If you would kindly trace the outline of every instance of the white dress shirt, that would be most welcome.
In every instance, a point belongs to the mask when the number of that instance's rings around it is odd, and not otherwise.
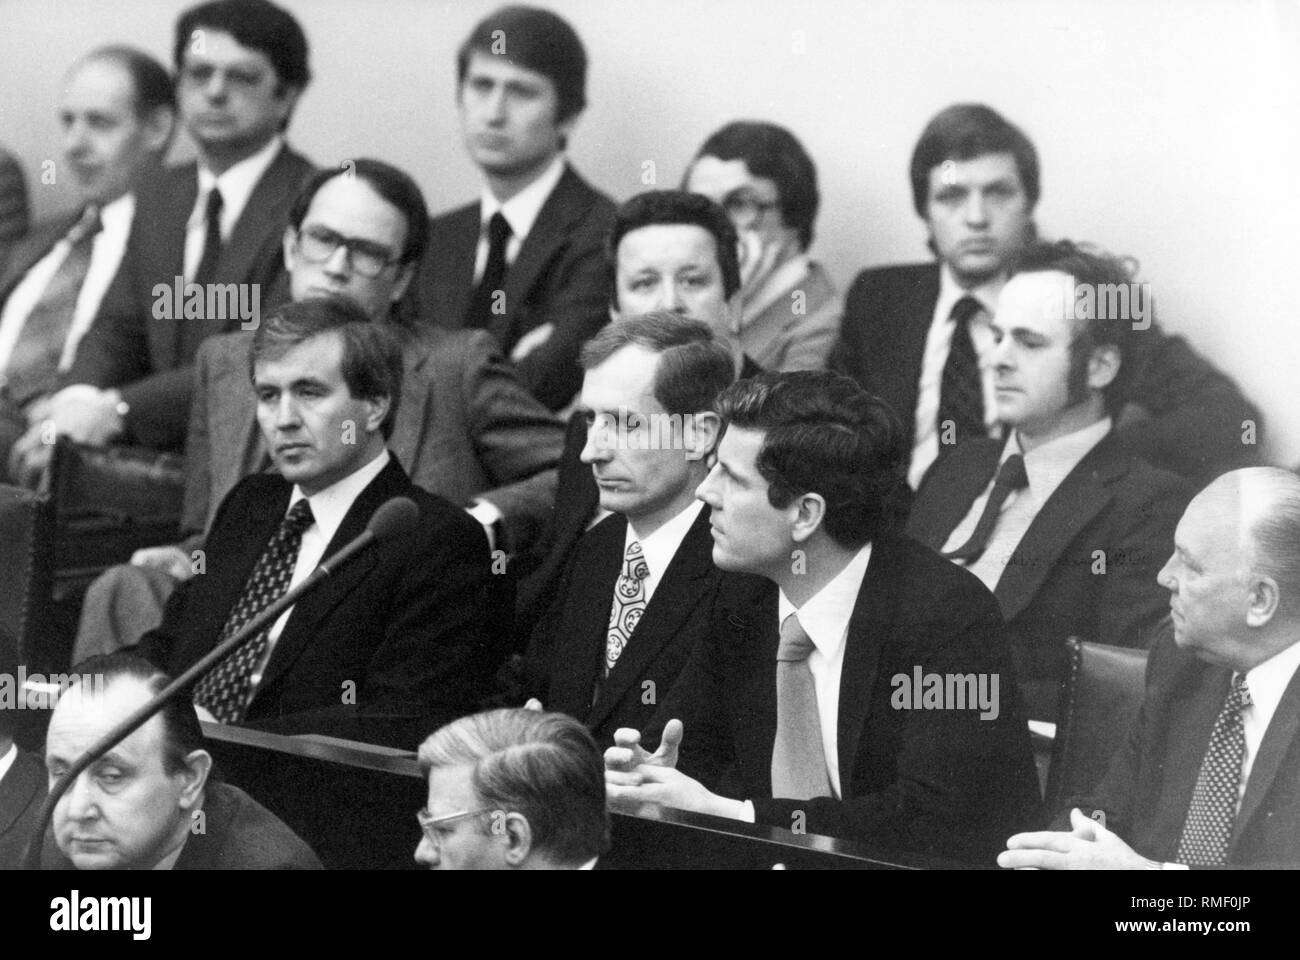
[[[1287,688],[1300,665],[1300,642],[1297,642],[1247,672],[1245,678],[1253,703],[1242,711],[1245,751],[1238,793],[1238,806],[1244,796],[1249,776],[1268,727]]]
[[[309,497],[295,484],[285,514],[301,499],[308,499],[313,515],[313,523],[304,530],[289,589],[297,586],[312,573],[324,557],[325,551],[357,497],[378,475],[390,461],[391,457],[386,448],[374,460],[328,487]],[[294,608],[290,607],[281,614],[270,630],[267,648],[252,678],[252,691],[257,688],[275,645]]]
[[[235,164],[219,176],[215,175],[200,162],[198,168],[198,192],[195,205],[187,222],[184,258],[185,280],[193,280],[202,258],[206,239],[208,196],[214,185],[220,190],[223,207],[218,221],[223,244],[228,240],[253,191],[284,146],[283,137],[275,136],[260,150]]]
[[[4,778],[12,767],[17,757],[17,750],[16,746],[12,742],[4,755],[0,757],[0,783]]]
[[[927,337],[919,381],[915,414],[915,439],[908,476],[908,483],[916,490],[925,473],[938,457],[939,441],[937,426],[943,370],[949,355],[952,336],[957,323],[951,318],[952,309],[961,298],[968,295],[978,300],[984,309],[970,321],[969,327],[979,364],[983,391],[985,423],[991,435],[996,424],[994,376],[992,356],[995,345],[990,324],[1004,279],[999,278],[969,291],[961,287],[945,262],[940,267],[940,290]]]
[[[635,540],[640,541],[648,573],[644,581],[647,606],[659,582],[704,505],[702,501],[694,500],[689,506],[644,538],[639,537],[630,521],[627,526],[623,557],[626,558],[627,547]]]
[[[506,264],[513,264],[523,244],[540,214],[542,208],[563,175],[565,167],[565,157],[562,153],[556,155],[552,162],[539,177],[503,204],[485,187],[482,192],[480,202],[481,223],[475,263],[474,282],[476,286],[485,272],[490,245],[487,224],[496,212],[500,211],[512,230],[506,248]]]
[[[996,524],[983,553],[973,563],[964,563],[991,591],[995,589],[1010,559],[1039,512],[1066,477],[1078,464],[1111,430],[1111,419],[1107,417],[1087,427],[1043,444],[1023,456],[1028,483],[1025,488],[1010,493],[1002,505]],[[954,550],[966,543],[976,527],[996,481],[997,472],[943,545],[942,552]],[[1007,441],[999,461],[999,469],[1011,455],[1022,452],[1017,434],[1013,432]]]
[[[126,194],[102,206],[100,214],[102,228],[93,239],[89,268],[78,296],[72,320],[59,362],[58,370],[67,370],[72,364],[77,346],[94,321],[110,284],[119,271],[131,230],[135,209],[135,197],[131,194]],[[0,314],[0,372],[8,365],[13,349],[28,318],[72,248],[66,236],[56,243],[47,254],[34,264],[12,290]]]

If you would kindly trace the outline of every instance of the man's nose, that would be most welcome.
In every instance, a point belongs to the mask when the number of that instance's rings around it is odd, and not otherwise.
[[[300,424],[301,420],[297,400],[287,393],[281,397],[277,407],[275,420],[277,428],[284,430],[292,429]]]
[[[496,88],[485,97],[485,117],[491,124],[501,124],[507,119],[506,96],[504,88]]]
[[[715,464],[703,480],[697,487],[694,496],[716,510],[718,503],[716,492],[715,477],[720,467]]]
[[[344,277],[349,276],[351,268],[349,251],[346,245],[340,244],[327,258],[324,263],[324,271],[331,276]]]
[[[580,461],[587,464],[591,464],[604,461],[609,459],[609,445],[612,439],[606,435],[609,431],[609,427],[599,415],[588,427],[585,443],[580,453]]]
[[[208,100],[219,101],[224,99],[228,92],[228,82],[224,71],[214,69],[203,87],[203,91]]]
[[[79,156],[89,147],[89,140],[87,128],[83,123],[73,121],[64,131],[64,151],[66,156],[71,157]]]
[[[95,792],[90,773],[84,770],[64,794],[59,804],[66,818],[79,822],[94,819],[98,814]]]
[[[436,846],[431,843],[426,835],[422,837],[415,853],[415,859],[418,864],[427,867],[432,867],[438,865],[439,861],[439,852]]]
[[[660,310],[679,313],[685,313],[685,303],[680,286],[672,280],[666,280],[660,287],[656,308]]]
[[[1156,575],[1157,584],[1171,592],[1175,592],[1177,587],[1177,582],[1172,569],[1174,561],[1174,556],[1172,554]]]
[[[974,226],[987,224],[988,215],[987,205],[984,197],[980,191],[972,190],[967,199],[963,211],[964,219],[970,225]]]

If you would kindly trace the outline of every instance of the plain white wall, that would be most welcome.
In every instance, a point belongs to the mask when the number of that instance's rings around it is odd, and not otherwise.
[[[954,101],[986,101],[1023,127],[1037,145],[1044,173],[1038,220],[1045,235],[1089,240],[1139,259],[1166,329],[1183,334],[1239,380],[1266,415],[1265,454],[1284,465],[1300,462],[1300,412],[1294,381],[1300,370],[1300,314],[1287,290],[1297,271],[1300,198],[1293,169],[1300,154],[1300,6],[1290,0],[964,0],[557,0],[550,5],[573,22],[589,50],[588,108],[571,143],[571,157],[586,177],[620,200],[641,189],[645,161],[654,161],[659,186],[675,186],[699,141],[722,123],[744,116],[789,125],[819,164],[823,201],[815,250],[842,286],[863,266],[927,258],[923,231],[911,208],[906,167],[915,138],[932,113]],[[356,155],[376,155],[412,171],[436,211],[476,196],[476,175],[460,149],[454,106],[454,51],[470,26],[499,3],[471,0],[284,0],[308,31],[316,79],[301,102],[291,133],[295,145],[323,166]],[[25,162],[39,216],[71,202],[63,184],[39,185],[40,161],[59,158],[55,108],[60,77],[75,57],[101,42],[133,42],[169,63],[172,23],[187,0],[0,0],[0,139]]]

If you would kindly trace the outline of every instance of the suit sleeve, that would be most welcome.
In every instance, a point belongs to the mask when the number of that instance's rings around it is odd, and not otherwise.
[[[872,390],[869,380],[869,366],[863,353],[866,345],[871,340],[870,329],[872,319],[868,304],[869,298],[869,286],[865,274],[857,278],[844,298],[843,313],[840,321],[838,335],[828,357],[827,365],[830,370],[852,377],[865,389]]]
[[[208,433],[208,379],[210,375],[209,352],[205,344],[199,349],[194,370],[193,398],[190,409],[185,447],[185,486],[181,520],[181,531],[184,535],[205,531],[211,506],[210,439]]]

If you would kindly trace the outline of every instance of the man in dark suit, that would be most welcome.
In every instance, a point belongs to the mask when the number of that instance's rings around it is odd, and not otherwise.
[[[1056,831],[1012,836],[998,862],[1004,867],[1138,869],[1185,867],[1300,867],[1300,640],[1300,554],[1300,479],[1277,468],[1250,468],[1223,475],[1193,499],[1178,525],[1173,552],[1158,577],[1170,594],[1172,633],[1155,642],[1148,662],[1146,696],[1128,739],[1090,798],[1070,804]]]
[[[27,233],[29,225],[30,213],[26,183],[21,165],[17,159],[4,148],[0,146],[0,266],[4,263],[6,252]]]
[[[451,330],[466,327],[490,330],[517,368],[527,388],[552,411],[566,407],[579,387],[578,350],[608,319],[603,280],[603,243],[614,213],[614,202],[585,182],[565,160],[564,148],[585,105],[586,53],[572,26],[549,10],[509,5],[486,17],[462,44],[458,54],[457,100],[466,150],[483,175],[484,187],[480,201],[443,214],[432,221],[430,254],[422,265],[416,297],[420,314]]]
[[[291,292],[296,301],[321,296],[347,297],[403,339],[402,393],[390,446],[414,484],[465,507],[485,527],[496,548],[513,553],[527,548],[550,513],[555,497],[555,470],[564,437],[560,423],[523,388],[487,333],[418,327],[395,311],[427,241],[427,211],[419,188],[408,175],[383,162],[362,158],[314,175],[295,202],[284,240]],[[241,331],[209,338],[198,351],[195,394],[186,446],[186,489],[182,519],[183,543],[137,550],[130,564],[111,568],[88,589],[76,646],[77,658],[131,644],[161,620],[162,606],[176,583],[195,575],[194,557],[221,501],[241,479],[264,468],[267,454],[257,422],[257,400],[248,385],[251,332]]]
[[[35,819],[46,796],[46,774],[39,759],[19,749],[14,741],[18,726],[15,702],[0,702],[0,870],[18,869],[35,826]],[[0,663],[9,683],[13,683],[17,668],[17,643],[4,628],[0,626]],[[19,696],[26,696],[22,690],[13,690]]]
[[[316,564],[361,534],[377,509],[394,496],[410,498],[419,508],[419,517],[404,534],[371,549],[340,569],[244,648],[221,663],[198,684],[195,701],[223,722],[254,720],[321,708],[357,705],[362,714],[395,717],[394,734],[445,721],[471,709],[496,664],[490,603],[496,600],[486,538],[480,526],[461,509],[414,486],[386,448],[401,391],[401,350],[393,336],[347,299],[319,299],[287,304],[264,320],[253,338],[252,363],[259,422],[277,474],[255,474],[241,481],[219,507],[204,544],[205,570],[171,595],[161,627],[143,637],[139,650],[172,673],[188,667],[283,591],[306,578]]]
[[[717,394],[731,382],[731,357],[702,322],[662,311],[619,320],[605,327],[583,349],[581,360],[585,372],[579,404],[588,431],[580,459],[592,471],[602,507],[612,512],[580,539],[548,613],[533,633],[531,655],[539,677],[533,693],[548,707],[585,721],[600,743],[609,742],[618,727],[650,727],[692,650],[710,628],[710,608],[722,575],[712,564],[708,509],[694,498],[717,438],[718,420],[711,407]]]
[[[868,269],[858,276],[847,295],[840,340],[832,352],[830,367],[848,374],[892,405],[903,419],[911,454],[908,482],[916,488],[929,465],[963,438],[996,434],[990,317],[1013,260],[1035,235],[1033,212],[1039,197],[1039,166],[1034,146],[1023,132],[985,105],[959,104],[943,110],[927,125],[914,150],[910,170],[914,207],[926,225],[937,263]],[[1258,432],[1259,414],[1232,382],[1179,337],[1165,335],[1154,321],[1149,297],[1140,316],[1133,317],[1137,336],[1127,406],[1118,416],[1114,441],[1127,452],[1200,483],[1224,471],[1258,461],[1257,447],[1243,441],[1243,421],[1250,421]]]
[[[46,414],[48,396],[57,389],[60,374],[70,368],[86,333],[121,304],[129,282],[124,264],[135,217],[137,188],[156,178],[174,130],[176,114],[171,78],[165,68],[150,56],[128,47],[104,47],[90,53],[71,68],[61,92],[60,107],[65,163],[79,198],[77,210],[36,224],[13,248],[0,275],[0,479],[21,480],[19,472],[8,474],[9,453],[15,442]]]
[[[1031,719],[1053,720],[1067,658],[1064,642],[1070,636],[1113,645],[1147,647],[1151,631],[1166,613],[1166,597],[1154,578],[1171,545],[1174,527],[1191,493],[1185,481],[1130,455],[1115,439],[1112,419],[1123,405],[1135,337],[1129,318],[1094,292],[1130,282],[1124,262],[1060,241],[1029,245],[1002,291],[990,329],[995,342],[991,358],[996,378],[994,414],[1009,433],[1005,441],[980,436],[961,443],[928,471],[911,510],[908,530],[916,539],[976,574],[996,595],[1008,625],[1008,638]]]
[[[322,869],[316,855],[288,826],[238,788],[218,781],[195,712],[185,697],[176,697],[78,777],[56,805],[42,858],[43,869],[172,869],[176,870],[233,869]],[[63,692],[50,719],[45,760],[51,782],[56,781],[91,745],[167,686],[172,679],[141,658],[124,652],[78,663],[75,681]]]
[[[921,852],[981,863],[992,862],[1000,825],[1035,823],[1040,798],[1026,729],[995,599],[975,578],[912,541],[894,536],[892,496],[900,483],[903,450],[896,415],[847,379],[827,372],[765,373],[725,390],[718,402],[725,428],[716,463],[697,493],[710,507],[715,563],[731,573],[716,606],[715,628],[698,647],[661,714],[672,717],[653,756],[639,746],[640,732],[621,729],[606,754],[608,795],[616,803],[655,802],[794,830],[869,841],[883,848]]]
[[[114,440],[161,449],[182,449],[192,393],[194,353],[206,336],[255,324],[262,300],[283,272],[281,242],[289,208],[313,165],[286,145],[283,136],[299,96],[310,80],[306,37],[291,14],[265,0],[214,0],[185,12],[177,22],[174,46],[178,100],[184,125],[198,148],[198,162],[167,170],[139,199],[135,231],[125,267],[130,270],[129,302],[92,328],[45,415],[50,424],[36,423],[23,442],[30,469],[49,453],[40,436],[50,428],[82,443],[101,444]],[[186,283],[197,284],[204,296],[184,294]]]

